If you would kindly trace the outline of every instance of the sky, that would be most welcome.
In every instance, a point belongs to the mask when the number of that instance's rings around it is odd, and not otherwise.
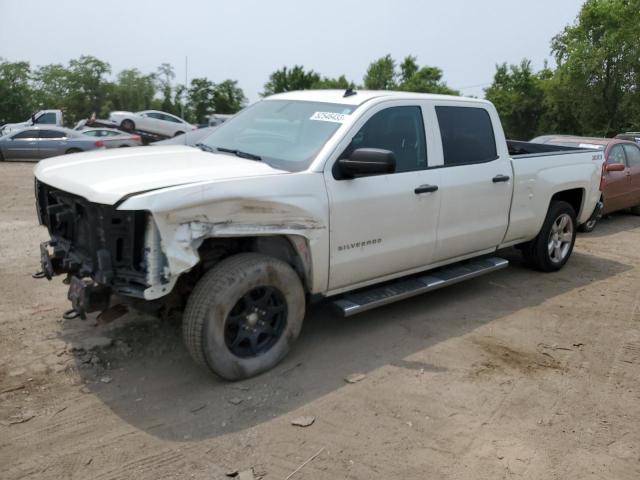
[[[257,100],[270,73],[284,66],[302,65],[330,78],[345,74],[348,79],[360,84],[370,62],[389,53],[399,62],[408,54],[416,56],[419,64],[442,68],[447,84],[467,95],[483,96],[483,89],[490,84],[498,62],[518,63],[525,57],[531,59],[535,68],[541,68],[547,59],[553,65],[550,53],[550,39],[576,18],[583,0],[324,0],[320,1],[288,0],[156,0],[102,1],[0,0],[0,57],[13,61],[28,61],[34,66],[52,63],[64,63],[83,54],[95,56],[111,64],[113,75],[122,69],[135,67],[145,73],[153,72],[162,62],[173,64],[177,82],[184,83],[184,78],[206,77],[217,83],[229,78],[238,80],[251,102]]]

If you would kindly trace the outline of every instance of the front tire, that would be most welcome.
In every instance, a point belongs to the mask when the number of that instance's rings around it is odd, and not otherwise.
[[[573,208],[569,203],[562,201],[552,201],[543,225],[538,235],[532,240],[523,246],[522,251],[526,263],[531,267],[544,272],[551,272],[560,270],[567,262],[571,255],[574,246],[576,235],[576,214]]]
[[[188,350],[196,362],[207,367],[222,378],[229,380],[239,380],[252,377],[272,368],[286,356],[301,330],[305,312],[305,293],[300,279],[294,270],[283,261],[257,253],[243,253],[225,259],[210,270],[200,279],[188,300],[183,319],[183,337]]]
[[[640,216],[640,205],[638,205],[630,208],[630,212],[634,215]]]
[[[590,220],[583,224],[578,227],[579,231],[584,233],[588,233],[592,232],[595,228],[598,222],[600,217]]]

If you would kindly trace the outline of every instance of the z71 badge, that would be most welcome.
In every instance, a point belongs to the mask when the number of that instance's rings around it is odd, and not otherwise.
[[[338,246],[338,251],[353,250],[351,249],[363,248],[369,246],[376,245],[382,243],[382,239],[373,239],[371,240],[361,241]]]

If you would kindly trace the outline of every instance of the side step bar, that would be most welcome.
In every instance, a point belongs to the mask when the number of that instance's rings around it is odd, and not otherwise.
[[[401,279],[379,286],[374,286],[367,289],[345,294],[339,299],[332,303],[343,316],[347,317],[391,303],[441,288],[505,268],[509,265],[508,260],[497,257],[487,257],[451,265],[431,272],[427,275]]]

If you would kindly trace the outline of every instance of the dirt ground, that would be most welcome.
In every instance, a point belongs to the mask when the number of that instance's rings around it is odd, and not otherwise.
[[[312,308],[296,348],[282,364],[269,373],[241,383],[226,383],[193,364],[182,344],[178,320],[163,321],[131,313],[111,323],[61,319],[68,306],[63,282],[31,279],[38,263],[38,244],[47,234],[36,222],[33,195],[32,164],[0,163],[0,472],[0,479],[224,479],[227,472],[253,470],[254,478],[283,479],[304,464],[292,479],[615,479],[640,479],[640,218],[621,213],[603,221],[593,234],[580,235],[570,264],[558,274],[541,274],[524,269],[515,250],[503,253],[513,264],[506,270],[345,320],[334,315],[326,304]],[[312,416],[316,422],[305,428],[291,425],[293,418]],[[352,385],[344,378],[358,372],[366,376]]]

